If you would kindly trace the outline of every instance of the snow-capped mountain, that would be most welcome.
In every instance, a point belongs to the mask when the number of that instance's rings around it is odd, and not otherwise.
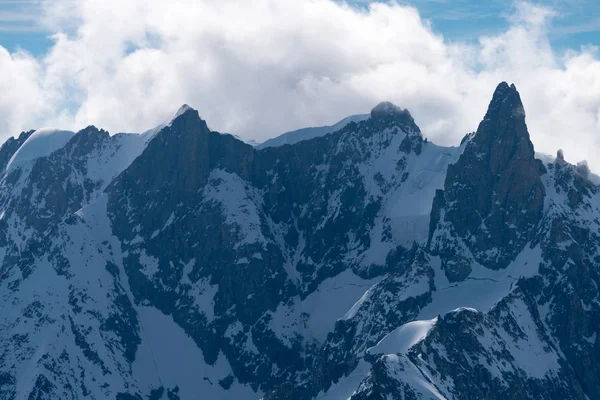
[[[499,84],[480,127],[457,147],[440,147],[424,139],[410,112],[383,102],[368,115],[305,138],[257,149],[227,134],[211,131],[196,111],[184,105],[170,122],[145,133],[111,135],[92,126],[76,133],[48,129],[25,132],[0,147],[0,398],[7,399],[470,399],[600,399],[600,303],[599,298],[600,192],[587,168],[533,152],[522,104],[515,86]]]

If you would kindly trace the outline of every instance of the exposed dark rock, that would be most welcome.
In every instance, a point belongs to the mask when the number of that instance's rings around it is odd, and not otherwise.
[[[449,166],[443,192],[437,193],[432,212],[432,220],[438,224],[429,244],[433,251],[441,256],[449,279],[456,282],[465,278],[470,274],[470,257],[460,249],[459,241],[472,253],[476,261],[489,268],[497,269],[506,267],[532,238],[542,216],[545,193],[539,164],[536,160],[525,122],[525,112],[516,88],[503,82],[497,88],[484,119],[472,139],[468,142],[462,155],[456,164]],[[442,212],[444,216],[440,222]]]
[[[410,113],[386,102],[374,107],[370,118],[322,137],[259,151],[231,136],[211,131],[195,110],[184,105],[172,122],[138,143],[140,152],[110,173],[103,172],[130,136],[109,134],[92,126],[77,133],[64,147],[0,178],[0,298],[4,305],[0,319],[0,398],[57,398],[186,399],[186,387],[160,381],[165,368],[153,357],[163,349],[151,348],[145,311],[162,312],[166,326],[188,336],[202,352],[198,382],[226,396],[241,388],[264,392],[267,399],[308,400],[336,386],[354,384],[347,395],[354,399],[415,399],[439,397],[450,399],[600,399],[600,245],[599,188],[591,182],[587,167],[569,165],[561,156],[546,165],[535,159],[518,91],[504,83],[499,85],[478,131],[463,138],[464,154],[448,169],[445,181],[433,200],[428,243],[398,244],[398,231],[411,225],[394,225],[394,218],[402,217],[401,196],[418,191],[432,170],[413,167],[438,146],[425,142]],[[311,316],[302,308],[317,296],[316,308],[326,308],[343,296],[341,280],[351,276],[364,284],[351,307],[330,318],[331,327],[318,339],[307,329]],[[388,335],[402,332],[406,323],[432,318],[443,309],[420,340],[383,351],[372,350]],[[446,302],[478,302],[473,293],[486,295],[476,283],[485,280],[493,296],[478,309],[449,307]],[[30,132],[0,147],[0,167],[7,162]],[[149,373],[140,378],[139,361],[146,359]],[[447,158],[449,149],[433,155]]]

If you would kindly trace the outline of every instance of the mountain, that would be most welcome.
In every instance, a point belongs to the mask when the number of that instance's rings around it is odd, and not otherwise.
[[[353,122],[357,123],[365,120],[369,118],[370,114],[359,114],[350,116],[343,119],[333,125],[328,126],[304,128],[297,130],[284,133],[276,137],[259,144],[255,144],[256,149],[263,149],[269,147],[275,147],[287,144],[292,144],[322,136],[340,130],[350,123]]]
[[[298,399],[600,399],[600,302],[599,297],[600,193],[588,169],[533,152],[519,93],[513,85],[499,84],[481,125],[457,147],[440,147],[426,140],[409,112],[390,103],[377,104],[366,119],[349,122],[338,130],[289,145],[256,149],[233,136],[212,131],[196,111],[184,105],[170,122],[142,134],[112,134],[92,126],[71,134],[48,130],[25,132],[0,147],[0,317],[0,399]]]

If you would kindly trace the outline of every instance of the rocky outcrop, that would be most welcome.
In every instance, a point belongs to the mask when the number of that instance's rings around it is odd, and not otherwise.
[[[468,142],[462,155],[456,164],[449,166],[444,187],[436,196],[432,210],[431,227],[429,246],[434,253],[442,257],[446,273],[451,282],[465,279],[471,271],[471,263],[475,261],[491,269],[504,269],[533,237],[543,213],[544,199],[544,188],[541,178],[545,167],[536,159],[525,121],[525,113],[519,94],[514,86],[503,82],[497,87],[487,112],[476,133]]]

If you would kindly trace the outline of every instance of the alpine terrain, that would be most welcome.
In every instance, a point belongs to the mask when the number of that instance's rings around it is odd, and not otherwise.
[[[369,114],[349,117],[332,126],[294,131],[255,148],[231,135],[211,131],[196,111],[184,105],[170,122],[142,134],[115,134],[90,126],[78,132],[45,129],[23,132],[0,147],[0,399],[117,399],[121,400],[198,399],[332,400],[419,399],[600,399],[600,186],[585,164],[570,165],[559,152],[557,157],[536,154],[528,132],[521,98],[514,85],[499,84],[481,124],[456,147],[440,147],[425,139],[409,112],[390,103],[379,103]]]

